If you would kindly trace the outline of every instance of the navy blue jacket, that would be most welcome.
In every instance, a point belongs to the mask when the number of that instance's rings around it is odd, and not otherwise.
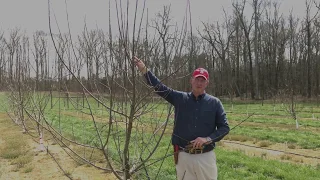
[[[198,137],[206,137],[210,136],[213,141],[210,148],[214,148],[216,142],[222,139],[230,130],[224,109],[221,101],[217,98],[206,93],[201,95],[196,99],[192,92],[183,92],[174,90],[161,83],[159,79],[152,73],[149,70],[145,75],[148,84],[154,87],[157,94],[161,96],[175,107],[174,122],[174,127],[172,137],[172,145],[178,145],[184,148],[188,143],[188,142],[197,138]]]

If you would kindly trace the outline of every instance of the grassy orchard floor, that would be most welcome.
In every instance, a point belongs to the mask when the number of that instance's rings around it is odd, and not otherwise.
[[[320,179],[320,175],[319,170],[314,167],[302,165],[295,165],[291,163],[285,163],[274,160],[267,160],[257,157],[250,157],[239,151],[229,151],[224,149],[223,146],[219,146],[215,151],[217,155],[217,160],[219,171],[219,179],[231,180],[248,179],[256,180],[257,179],[286,179],[295,180],[308,179],[313,180]],[[34,150],[38,144],[33,144],[33,147],[26,147],[26,144],[20,141],[12,144],[17,144],[14,148],[26,148],[30,158],[29,160],[24,161],[26,164],[18,168],[17,162],[21,161],[26,155],[22,153],[15,158],[5,158],[1,160],[0,177],[5,177],[23,179],[34,179],[53,178],[66,179],[50,157],[43,153],[37,154]],[[84,165],[78,166],[70,159],[68,162],[64,161],[63,165],[70,174],[75,178],[85,179],[85,177],[96,177],[96,179],[112,179],[114,178],[103,176],[103,172],[102,172]],[[19,139],[28,142],[29,136],[21,134],[20,129],[15,126],[7,119],[2,119],[1,124],[1,140],[2,138],[1,148],[7,139]],[[164,163],[168,163],[162,167],[164,167],[160,177],[157,179],[174,179],[174,170],[172,167],[172,159],[168,158]],[[66,157],[60,156],[62,153],[60,147],[55,148],[54,145],[50,145],[50,149],[56,149],[55,156],[60,159],[69,159]],[[5,133],[4,128],[8,128],[12,133]],[[1,159],[4,155],[4,149],[1,152]],[[13,138],[16,136],[20,138]],[[96,174],[100,174],[100,177]]]
[[[238,127],[231,131],[225,139],[229,141],[219,143],[216,150],[219,173],[219,179],[290,179],[313,179],[320,179],[320,159],[319,161],[301,157],[298,158],[291,155],[272,155],[265,152],[260,152],[259,148],[269,148],[283,150],[279,148],[285,147],[285,151],[315,156],[320,158],[320,121],[316,118],[320,116],[320,109],[317,105],[305,103],[298,113],[299,122],[302,124],[298,130],[295,129],[295,122],[285,110],[281,104],[266,104],[262,105],[257,103],[246,104],[246,103],[239,102],[232,105],[228,103],[223,103],[227,112],[231,127],[236,125],[250,114],[255,113],[252,117]],[[93,143],[96,135],[92,121],[91,116],[87,115],[75,110],[71,105],[67,109],[66,103],[61,101],[59,110],[59,106],[58,99],[53,99],[54,105],[53,110],[49,105],[45,113],[47,118],[56,129],[60,129],[65,135],[78,141],[84,143]],[[158,126],[158,120],[162,123],[166,116],[167,104],[162,104],[162,102],[152,104],[150,113],[144,115],[139,121],[140,125],[147,130],[152,126]],[[169,145],[172,126],[172,119],[170,119],[168,130],[157,151],[153,159],[157,159],[167,153],[170,154],[172,149]],[[175,170],[171,156],[164,160],[161,170],[157,179],[175,179]],[[97,127],[103,127],[108,121],[108,113],[90,99],[92,109],[94,109],[93,114],[97,121]],[[252,147],[249,152],[247,147],[231,143],[233,142],[256,146],[258,147],[258,152]],[[152,166],[148,167],[150,172],[156,172],[159,167],[160,163],[157,163]],[[138,179],[145,179],[142,174]],[[89,112],[85,108],[81,111]],[[148,132],[143,135],[148,136]],[[115,115],[113,117],[121,118]],[[155,173],[151,175],[155,177]]]

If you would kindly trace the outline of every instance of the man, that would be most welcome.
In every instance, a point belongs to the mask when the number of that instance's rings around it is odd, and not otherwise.
[[[161,83],[160,81],[152,72],[148,71],[144,63],[136,57],[133,57],[133,61],[139,70],[139,71],[143,73],[147,81],[147,83],[155,88],[157,94],[161,96],[175,107],[174,127],[172,137],[172,143],[174,147],[176,157],[175,157],[177,176],[179,180],[217,180],[217,172],[216,159],[214,151],[215,143],[223,138],[230,130],[222,103],[219,99],[208,94],[206,94],[205,90],[209,82],[209,76],[208,71],[202,68],[199,68],[194,71],[190,81],[192,89],[192,92],[183,92],[174,90]]]

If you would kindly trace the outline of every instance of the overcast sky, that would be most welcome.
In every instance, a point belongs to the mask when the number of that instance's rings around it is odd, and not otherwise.
[[[27,33],[31,33],[37,30],[41,30],[48,32],[48,0],[0,0],[0,30],[7,31],[16,27],[26,31]],[[67,0],[70,25],[73,32],[81,32],[84,26],[84,22],[86,18],[87,26],[93,28],[97,27],[107,30],[108,26],[108,8],[109,0]],[[223,7],[229,13],[231,14],[232,5],[231,4],[234,0],[190,0],[190,4],[192,16],[192,22],[193,26],[197,26],[201,25],[201,21],[208,22],[220,21],[222,19]],[[173,20],[178,22],[182,20],[186,13],[186,8],[188,4],[189,0],[146,0],[146,6],[149,12],[149,16],[152,18],[156,12],[161,11],[163,6],[171,4],[171,16]],[[292,8],[294,13],[298,18],[303,16],[305,12],[305,0],[276,0],[281,3],[280,9],[286,16]],[[66,9],[65,0],[51,0],[51,8],[57,19],[61,31],[65,32],[67,31],[66,14]],[[116,23],[116,15],[114,10],[111,15],[113,18],[113,22]],[[143,0],[139,0],[139,5],[138,9],[142,10]],[[113,4],[111,9],[115,10],[115,0],[111,0],[112,4]],[[134,7],[135,0],[130,0],[130,6]],[[320,0],[315,1],[320,2]]]
[[[6,37],[12,29],[17,28],[21,31],[25,31],[29,38],[36,30],[41,30],[47,33],[49,32],[48,17],[48,0],[0,0],[0,33],[3,31]],[[163,9],[163,5],[171,5],[171,16],[173,22],[181,22],[186,14],[186,10],[190,2],[192,21],[192,26],[195,28],[201,26],[202,22],[210,22],[212,23],[223,20],[223,8],[230,16],[232,13],[232,2],[237,1],[238,0],[146,0],[146,8],[148,9],[149,19],[153,19],[155,14]],[[108,33],[108,20],[109,0],[66,0],[71,31],[74,38],[83,31],[85,21],[89,29],[99,28]],[[52,24],[53,33],[58,33],[54,18],[56,17],[60,29],[62,33],[68,32],[66,9],[65,0],[50,0],[51,4]],[[294,14],[297,17],[303,18],[305,14],[305,0],[272,0],[281,3],[280,10],[286,17],[289,13],[292,9]],[[115,2],[120,2],[120,0],[110,0],[112,13],[111,14],[112,19],[113,35],[118,32],[116,21],[116,13]],[[133,19],[133,12],[136,0],[130,0],[130,18]],[[141,14],[144,0],[139,0],[138,12]],[[251,16],[252,12],[251,7],[245,10],[246,16]],[[312,11],[315,12],[315,6]],[[319,4],[320,0],[316,0]],[[127,0],[121,0],[124,2]],[[55,53],[49,53],[50,55]],[[252,0],[247,1],[252,2]]]

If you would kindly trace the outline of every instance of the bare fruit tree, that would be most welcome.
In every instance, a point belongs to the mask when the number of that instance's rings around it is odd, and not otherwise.
[[[157,67],[161,77],[165,79],[173,73],[177,73],[183,65],[176,67],[170,66],[184,49],[178,47],[183,47],[184,37],[178,38],[178,28],[176,24],[171,24],[169,7],[165,7],[163,11],[158,13],[157,18],[151,22],[145,12],[145,7],[139,10],[138,1],[136,3],[133,16],[129,15],[129,1],[117,1],[109,6],[115,6],[119,34],[113,37],[111,29],[114,24],[109,17],[109,33],[98,30],[90,30],[85,26],[83,33],[78,37],[77,42],[69,35],[61,34],[55,37],[52,31],[50,0],[49,2],[49,23],[52,43],[56,51],[55,61],[52,76],[56,81],[52,84],[50,95],[39,96],[27,110],[30,119],[38,122],[43,130],[57,142],[73,158],[79,163],[85,163],[106,171],[110,171],[119,179],[144,178],[157,178],[161,173],[161,167],[164,161],[171,161],[170,156],[171,149],[170,140],[165,136],[172,127],[172,107],[165,105],[162,99],[154,98],[153,89],[146,85],[144,78],[136,70],[132,62],[132,56],[136,55],[145,59],[150,63],[150,67]],[[74,85],[79,84],[81,94],[70,91],[70,84]],[[37,58],[43,54],[41,49],[35,48],[34,58],[37,59],[36,64],[40,62]],[[180,32],[185,32],[187,27],[183,26]],[[159,67],[151,65],[156,65],[155,60],[159,60]],[[153,164],[158,164],[160,168],[154,168]],[[52,107],[46,106],[51,101]],[[37,36],[34,41],[39,43]],[[40,92],[34,92],[34,97]],[[83,72],[88,76],[82,77]],[[36,72],[40,72],[37,65]],[[158,150],[165,148],[165,152]],[[42,47],[40,43],[36,47]]]

